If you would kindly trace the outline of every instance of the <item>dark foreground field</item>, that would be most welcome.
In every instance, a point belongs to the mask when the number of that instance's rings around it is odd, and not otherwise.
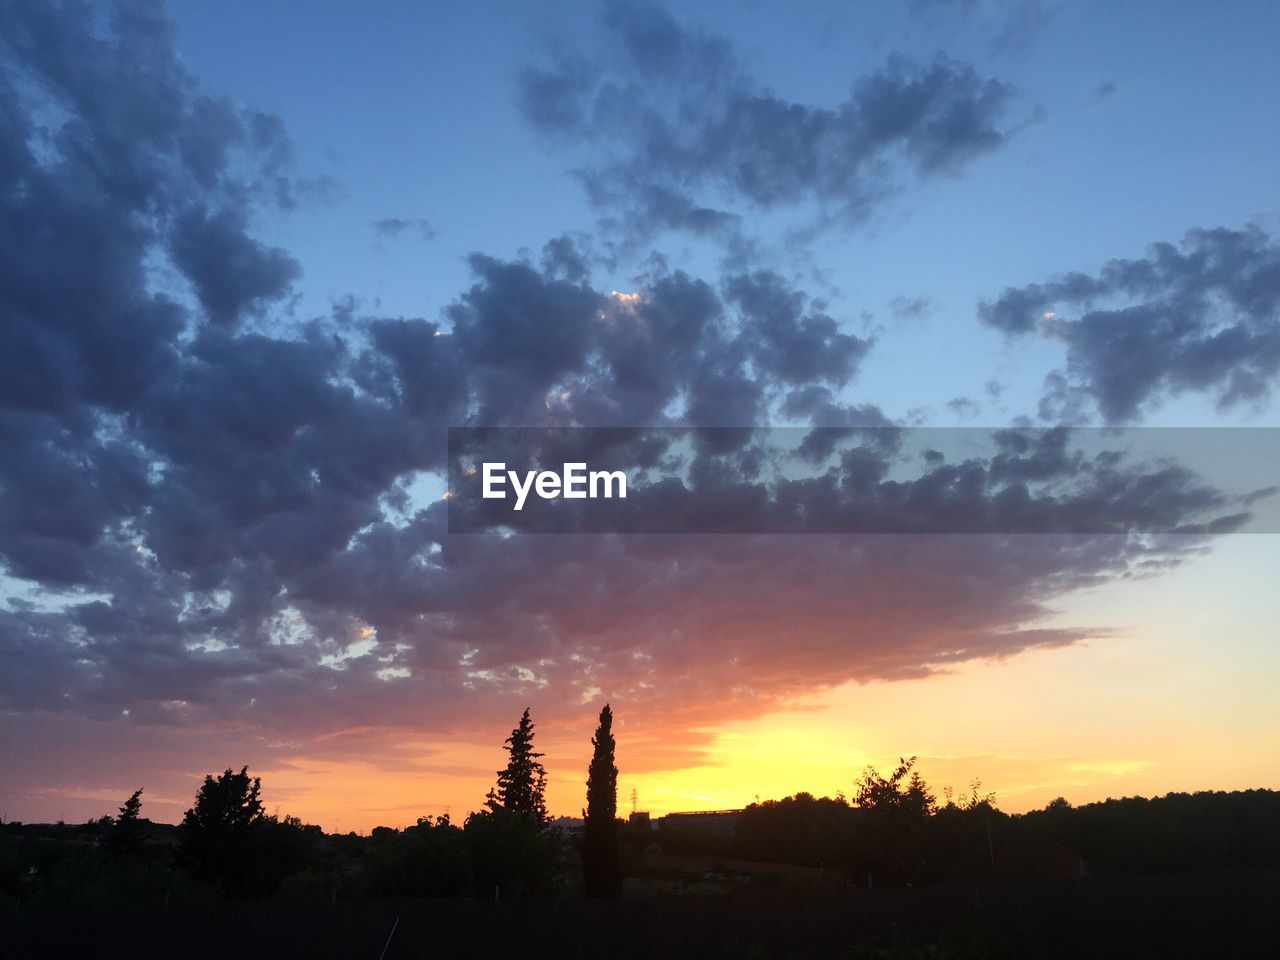
[[[620,901],[534,900],[493,903],[471,900],[383,900],[313,904],[263,902],[115,912],[49,912],[10,916],[0,919],[0,952],[7,958],[85,957],[174,958],[379,958],[398,918],[385,960],[412,958],[844,958],[956,958],[1255,957],[1280,955],[1280,871],[1233,871],[1161,877],[1034,882],[1000,886],[835,892],[807,895],[776,891],[743,892],[728,895],[633,898]]]

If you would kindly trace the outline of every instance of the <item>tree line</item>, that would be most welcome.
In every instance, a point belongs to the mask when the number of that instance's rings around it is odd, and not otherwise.
[[[1110,876],[1175,873],[1207,869],[1280,867],[1280,792],[1265,789],[1228,792],[1171,793],[1162,797],[1113,799],[1076,806],[1060,796],[1041,809],[1014,816],[999,809],[994,793],[985,792],[977,779],[961,797],[946,790],[941,801],[915,769],[915,758],[903,758],[888,776],[869,766],[854,786],[852,796],[815,797],[807,793],[751,805],[742,811],[732,837],[685,833],[678,838],[679,850],[753,861],[766,861],[825,868],[856,885],[920,885],[988,878]]]
[[[503,745],[508,759],[481,807],[457,826],[447,813],[403,829],[375,827],[370,837],[330,835],[296,817],[267,814],[261,799],[261,780],[244,768],[207,775],[176,829],[142,819],[143,789],[136,790],[112,816],[79,827],[0,824],[0,905],[30,902],[61,906],[124,900],[161,901],[219,898],[398,896],[549,896],[577,889],[590,898],[621,894],[618,852],[617,775],[612,709],[606,704],[600,712],[587,779],[587,801],[580,844],[552,826],[545,800],[546,772],[534,743],[534,724],[527,708]]]
[[[126,798],[116,814],[80,826],[0,824],[0,910],[29,904],[55,906],[215,899],[413,897],[619,896],[626,868],[642,874],[665,856],[689,855],[819,869],[824,883],[870,886],[922,885],[992,877],[1173,872],[1218,867],[1280,867],[1280,793],[1266,790],[1121,799],[1075,807],[1062,798],[1023,816],[1006,814],[976,780],[959,798],[945,790],[942,802],[915,768],[915,758],[904,758],[886,775],[868,766],[848,796],[818,797],[805,793],[753,804],[735,815],[733,831],[651,830],[647,824],[622,824],[617,817],[616,745],[611,708],[604,706],[594,732],[580,835],[556,828],[545,806],[546,772],[527,708],[503,745],[508,759],[480,808],[456,825],[449,816],[423,817],[406,829],[375,827],[370,836],[331,835],[294,817],[267,814],[261,799],[261,781],[246,768],[207,775],[177,828],[143,819],[143,789]]]

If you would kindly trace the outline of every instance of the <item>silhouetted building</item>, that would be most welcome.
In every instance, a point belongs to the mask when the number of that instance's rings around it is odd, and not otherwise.
[[[658,833],[681,834],[697,834],[724,837],[732,837],[736,833],[737,823],[742,811],[740,809],[717,811],[675,812],[658,819]]]

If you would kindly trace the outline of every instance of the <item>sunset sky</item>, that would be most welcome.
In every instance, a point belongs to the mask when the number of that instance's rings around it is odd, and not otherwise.
[[[620,810],[716,810],[799,792],[850,793],[861,769],[915,754],[928,782],[964,793],[976,777],[1005,810],[1178,790],[1280,787],[1279,533],[1160,534],[1234,507],[1275,517],[1275,498],[1217,499],[1219,460],[1277,463],[1280,339],[1280,7],[1273,2],[1136,4],[1027,0],[651,5],[642,3],[276,4],[192,2],[0,5],[0,723],[0,818],[31,821],[100,817],[142,785],[145,817],[178,821],[205,773],[248,764],[269,808],[346,832],[478,808],[504,759],[502,741],[530,706],[554,815],[580,815],[594,717],[607,700],[617,717]],[[1208,427],[1177,470],[1121,477],[1162,520],[1156,532],[1098,532],[1142,523],[1133,496],[1104,499],[1072,533],[450,535],[446,513],[446,434],[450,427],[1052,428]],[[1096,494],[1115,479],[1035,448],[1015,464]],[[747,457],[715,459],[717,491],[750,485]],[[990,464],[976,501],[987,505],[1011,480]],[[852,457],[830,467],[839,481],[882,466]],[[1280,482],[1253,469],[1242,495]]]

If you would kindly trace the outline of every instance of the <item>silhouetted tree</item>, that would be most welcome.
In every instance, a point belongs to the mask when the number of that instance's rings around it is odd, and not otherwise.
[[[260,798],[260,778],[247,776],[247,767],[243,767],[238,774],[228,769],[216,778],[208,774],[196,796],[195,805],[185,813],[182,824],[188,835],[195,833],[221,838],[226,838],[243,831],[263,816],[263,807]]]
[[[936,810],[932,821],[929,842],[930,869],[925,879],[936,881],[990,872],[996,869],[996,840],[1005,830],[1008,816],[997,809],[995,792],[983,792],[981,780],[976,778],[970,782],[969,793],[956,799],[949,787],[944,791],[948,802]]]
[[[419,817],[417,824],[402,831],[381,827],[374,829],[368,861],[369,886],[374,895],[419,897],[464,896],[473,893],[474,879],[462,829],[453,825],[446,814],[433,820]]]
[[[901,758],[898,766],[887,778],[869,765],[856,785],[853,802],[859,813],[859,828],[855,834],[850,867],[855,878],[872,875],[882,882],[909,882],[922,877],[929,837],[929,818],[936,808],[935,797],[919,774],[913,770],[916,758]]]
[[[533,816],[511,812],[499,807],[470,813],[463,826],[464,845],[473,871],[475,894],[487,898],[499,891],[502,897],[540,896],[554,895],[560,890],[562,869],[559,831],[548,829]]]
[[[546,772],[539,760],[543,755],[533,749],[534,724],[526,707],[519,723],[505,743],[509,758],[506,768],[497,772],[498,780],[497,785],[486,798],[486,806],[491,810],[501,810],[531,817],[541,826],[549,821],[545,803]]]
[[[141,805],[141,796],[144,788],[139,788],[131,795],[119,809],[119,814],[116,820],[117,827],[136,825],[139,818]]]
[[[743,811],[738,820],[736,834],[736,853],[747,859],[821,867],[840,866],[847,858],[849,840],[857,814],[843,798],[815,798],[812,794],[801,792],[792,797],[752,804]]]
[[[935,797],[919,774],[912,769],[917,759],[914,755],[910,758],[900,758],[899,765],[887,779],[873,767],[869,765],[855,787],[854,805],[862,809],[883,811],[892,809],[910,815],[923,817],[933,812],[935,805]]]
[[[233,894],[242,893],[256,867],[253,847],[254,829],[265,817],[260,799],[260,778],[248,776],[246,766],[238,774],[229,768],[216,778],[208,774],[196,796],[194,807],[185,812],[180,828],[183,855],[200,876],[219,881]]]
[[[131,795],[119,809],[119,814],[113,822],[107,842],[108,850],[112,853],[118,855],[130,854],[136,851],[139,841],[140,816],[142,788],[138,788]]]
[[[464,838],[474,871],[476,893],[488,897],[497,891],[516,896],[553,893],[559,882],[560,851],[558,831],[546,829],[549,820],[545,803],[546,772],[539,760],[542,754],[533,749],[534,726],[526,707],[518,725],[505,742],[509,757],[507,766],[497,773],[497,784],[487,794],[484,810],[470,814],[464,824]]]
[[[617,768],[615,764],[615,740],[611,731],[613,718],[610,706],[606,704],[600,714],[598,727],[592,739],[593,751],[587,783],[587,808],[585,812],[583,863],[585,894],[590,897],[614,897],[621,893],[617,827]]]

